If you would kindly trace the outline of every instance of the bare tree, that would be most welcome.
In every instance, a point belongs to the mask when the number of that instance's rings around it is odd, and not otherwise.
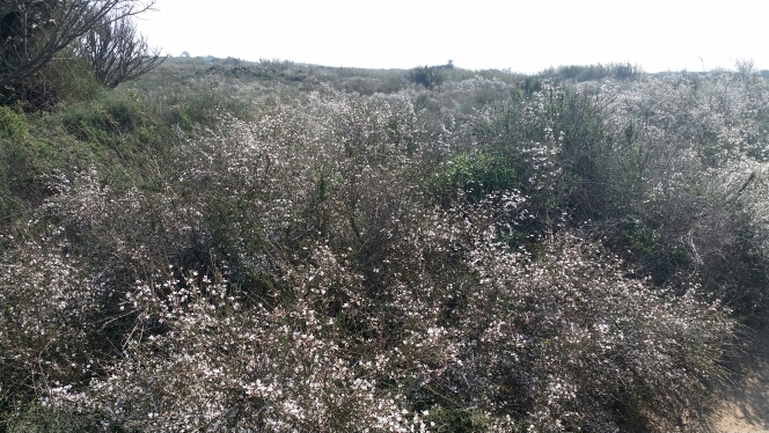
[[[117,20],[135,15],[147,10],[153,5],[155,0],[0,0],[0,91],[9,87],[37,73],[61,51],[93,28],[102,25],[105,20]]]
[[[110,88],[114,88],[120,83],[137,77],[159,66],[165,59],[158,50],[151,50],[143,36],[137,33],[136,28],[130,17],[126,16],[115,18],[109,15],[101,19],[101,24],[90,29],[77,43],[75,47],[75,55],[88,61],[98,80]]]

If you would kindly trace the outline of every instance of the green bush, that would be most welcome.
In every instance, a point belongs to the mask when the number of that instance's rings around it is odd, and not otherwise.
[[[763,80],[756,74],[744,70],[737,73],[718,71],[702,77],[689,74],[669,74],[624,88],[606,85],[603,92],[623,95],[623,99],[609,101],[603,109],[604,127],[613,137],[609,152],[598,153],[597,166],[603,168],[612,206],[602,223],[620,252],[629,248],[639,271],[680,294],[693,281],[699,282],[704,293],[724,301],[749,323],[761,322],[767,310],[765,283],[767,276],[766,234],[762,227],[766,217],[764,177],[765,146],[761,145],[766,133],[763,127],[769,93]]]
[[[491,104],[470,119],[469,128],[473,145],[499,158],[517,174],[519,181],[516,187],[528,197],[532,206],[530,210],[543,221],[553,218],[565,211],[574,222],[605,217],[613,203],[613,185],[609,180],[612,158],[614,154],[612,133],[604,126],[596,96],[586,91],[578,93],[571,89],[546,83],[541,90],[528,95],[522,91],[503,101]]]
[[[669,239],[661,232],[628,215],[625,219],[617,223],[616,228],[617,232],[605,231],[611,236],[607,237],[607,244],[611,244],[613,250],[622,253],[628,262],[636,264],[639,277],[649,276],[656,285],[663,286],[675,278],[681,271],[690,267],[692,263],[686,248],[675,240]]]
[[[43,181],[54,169],[62,167],[61,148],[52,145],[50,137],[39,137],[37,128],[41,121],[46,122],[37,116],[26,115],[21,111],[10,107],[0,106],[0,182],[0,203],[4,204],[0,208],[0,225],[13,222],[14,219],[27,216],[27,211],[32,207],[38,206],[48,194]]]
[[[436,66],[419,66],[410,70],[407,76],[408,80],[415,84],[421,85],[426,88],[431,89],[442,84],[446,78],[445,74],[442,69]]]
[[[225,96],[218,92],[209,89],[197,88],[191,89],[175,88],[170,91],[149,100],[152,104],[153,114],[159,118],[164,125],[189,133],[201,128],[216,126],[224,115],[233,115],[240,118],[249,118],[250,104],[245,101]]]
[[[51,111],[60,106],[92,100],[98,96],[104,89],[86,63],[73,57],[71,53],[63,52],[61,58],[51,61],[36,74],[14,86],[11,90],[0,93],[0,103],[9,104],[20,104],[24,110],[29,112],[41,110]]]
[[[521,186],[514,165],[505,156],[476,152],[459,154],[446,163],[445,167],[436,173],[433,178],[429,180],[431,190],[437,193],[442,201],[453,199],[458,194],[473,198],[477,200],[492,192],[513,190]]]
[[[26,117],[23,113],[8,106],[0,106],[0,140],[22,140],[26,139],[29,133],[29,126],[27,122]]]
[[[130,134],[147,122],[146,114],[142,113],[138,102],[122,97],[109,97],[94,101],[86,105],[64,111],[59,117],[64,128],[71,134],[81,141],[102,142],[115,141],[125,134]]]

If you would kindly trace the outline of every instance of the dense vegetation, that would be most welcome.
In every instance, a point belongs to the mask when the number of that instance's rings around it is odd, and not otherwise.
[[[734,72],[646,74],[628,65],[565,67],[531,77],[495,71],[468,71],[451,65],[384,71],[330,68],[275,61],[172,59],[146,75],[108,92],[85,68],[43,71],[57,90],[57,104],[33,111],[23,101],[0,107],[0,431],[92,431],[525,432],[706,431],[709,411],[737,356],[767,324],[769,267],[769,90],[763,78],[744,63]]]

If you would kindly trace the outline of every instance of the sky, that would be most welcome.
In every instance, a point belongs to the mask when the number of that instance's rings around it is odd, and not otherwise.
[[[608,1],[604,0],[465,0],[457,2],[412,0],[156,0],[154,10],[142,14],[137,21],[137,27],[151,45],[174,57],[186,51],[192,56],[234,57],[244,60],[282,60],[336,67],[385,68],[410,68],[423,65],[441,65],[450,60],[458,67],[475,70],[508,68],[514,72],[535,73],[552,66],[629,62],[648,72],[734,68],[736,61],[752,61],[757,69],[769,69],[769,41],[765,30],[769,4],[761,0],[714,0],[710,2],[683,0]]]

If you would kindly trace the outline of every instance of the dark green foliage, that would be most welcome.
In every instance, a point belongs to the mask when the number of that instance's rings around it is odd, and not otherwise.
[[[612,145],[614,138],[603,126],[600,109],[589,91],[578,92],[548,85],[540,91],[524,92],[494,106],[472,126],[473,136],[478,142],[483,152],[490,152],[495,155],[494,159],[503,158],[521,180],[516,187],[549,212],[567,211],[574,220],[579,221],[602,217],[610,204],[611,196],[607,159],[612,157]]]
[[[521,84],[521,89],[523,93],[527,96],[531,96],[533,94],[542,90],[542,83],[539,79],[532,77],[526,77]]]
[[[224,114],[240,117],[248,117],[250,104],[246,101],[225,97],[219,93],[204,89],[193,92],[185,91],[181,89],[175,89],[162,96],[161,103],[154,107],[157,116],[161,118],[164,125],[180,129],[186,132],[192,132],[202,126],[215,126]]]
[[[17,417],[12,427],[10,428],[9,433],[35,433],[39,432],[54,433],[89,432],[104,431],[103,426],[99,422],[98,415],[77,413],[70,410],[41,406],[32,406],[23,413]],[[0,430],[2,430],[3,426],[0,423]],[[111,430],[117,432],[122,430]]]
[[[625,259],[630,263],[637,263],[639,277],[650,276],[655,284],[662,286],[678,274],[681,270],[689,268],[692,264],[690,257],[684,247],[651,227],[646,226],[640,221],[628,215],[625,219],[617,223],[616,230],[609,239],[614,250],[620,252],[626,252]]]
[[[161,123],[152,114],[149,107],[134,94],[118,92],[108,94],[99,100],[76,106],[52,118],[78,143],[77,148],[85,152],[94,152],[96,156],[92,163],[105,164],[114,176],[113,180],[121,183],[132,177],[150,188],[156,182],[162,161],[169,156],[172,145],[178,138],[172,126]]]
[[[0,104],[15,104],[21,106],[26,112],[32,112],[40,110],[51,111],[62,105],[82,102],[91,100],[99,95],[103,89],[85,62],[72,58],[65,57],[51,62],[34,75],[0,93]],[[67,56],[66,51],[62,56]]]
[[[84,141],[101,142],[108,141],[125,134],[131,134],[146,123],[146,114],[141,113],[138,103],[127,98],[111,98],[104,101],[95,102],[79,108],[74,109],[61,116],[61,122],[65,129],[79,140]]]
[[[442,68],[435,66],[419,66],[410,70],[407,77],[412,83],[420,85],[426,88],[431,89],[443,83],[446,78]]]
[[[29,125],[25,115],[8,107],[0,106],[0,226],[19,216],[25,208],[24,202],[13,193],[15,184],[17,184],[18,162],[18,153],[25,144],[29,134]]]
[[[477,200],[492,192],[512,190],[520,186],[514,165],[505,156],[479,152],[459,154],[448,162],[443,170],[437,173],[432,181],[434,186],[442,197],[448,198],[454,196],[459,192]]]
[[[0,106],[0,140],[21,140],[26,139],[29,133],[29,126],[25,115],[9,106]]]
[[[3,204],[0,208],[0,227],[17,219],[27,216],[28,210],[41,204],[50,193],[45,186],[45,180],[51,173],[67,164],[67,157],[73,157],[74,153],[70,149],[63,151],[47,137],[41,137],[38,129],[42,119],[24,113],[18,108],[0,106],[0,181],[0,200]]]
[[[606,202],[612,199],[610,190],[612,173],[607,171],[607,157],[612,157],[614,137],[604,127],[600,108],[587,89],[580,93],[568,92],[550,98],[554,116],[552,130],[561,132],[563,136],[560,157],[564,169],[567,173],[568,195],[567,200],[576,220],[586,220],[604,217],[607,207],[614,204]]]

